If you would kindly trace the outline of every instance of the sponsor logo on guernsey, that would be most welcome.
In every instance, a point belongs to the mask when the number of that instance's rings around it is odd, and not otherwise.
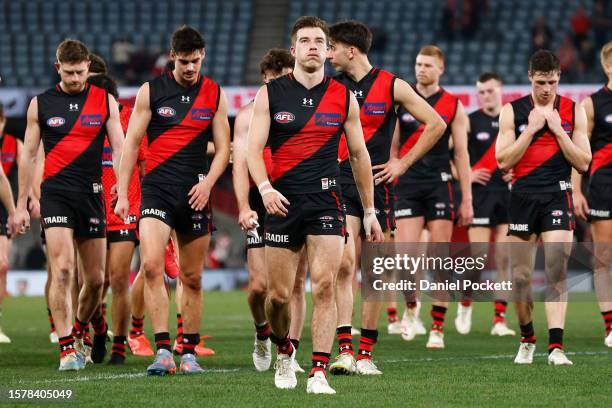
[[[89,221],[89,223],[95,225],[99,225],[100,223],[100,219],[98,218],[90,218]]]
[[[386,113],[386,104],[383,102],[369,102],[364,104],[364,113],[367,115],[385,115]]]
[[[124,229],[120,230],[119,229],[119,234],[122,236],[128,236],[129,233],[128,230]]]
[[[66,216],[52,216],[50,217],[44,217],[43,222],[44,220],[44,224],[67,224],[68,222],[68,217]]]
[[[444,209],[446,208],[446,204],[442,202],[439,202],[435,204],[435,208],[438,209]]]
[[[280,111],[282,112],[277,112],[274,116],[274,120],[279,123],[283,124],[292,122],[295,120],[295,116],[293,113],[285,111]]]
[[[181,96],[181,101],[179,102],[184,103],[190,103],[190,96]]]
[[[265,235],[265,239],[268,241],[278,243],[289,243],[289,236],[285,234],[277,234],[266,232]]]
[[[130,224],[132,223],[136,223],[137,220],[137,216],[132,214],[133,215],[128,215],[128,217],[126,218],[128,222],[126,223]]]
[[[564,191],[573,189],[572,188],[572,186],[571,182],[562,180],[562,181],[559,182],[560,188],[560,190]]]
[[[205,216],[201,213],[194,213],[191,218],[193,219],[191,220],[197,221],[202,220],[204,217]]]
[[[336,179],[322,178],[321,180],[322,190],[327,190],[331,188],[335,188],[337,186],[336,181]]]
[[[494,128],[499,128],[499,123],[496,119],[496,121],[492,121],[491,123],[491,127]]]
[[[606,121],[604,122],[611,123],[612,123],[612,114],[607,114],[609,115],[606,115],[604,120]]]
[[[72,111],[77,111],[79,110],[79,106],[78,103],[72,104],[71,102],[69,105],[69,110]]]
[[[213,119],[214,115],[212,109],[202,108],[195,108],[191,110],[191,116],[192,120],[199,121],[209,121]]]
[[[46,122],[48,126],[53,127],[59,127],[65,124],[65,119],[62,117],[51,117]]]
[[[562,123],[562,127],[564,131],[568,134],[570,134],[572,132],[573,128],[571,124],[572,123]]]
[[[555,217],[559,217],[563,215],[563,211],[561,210],[553,210],[551,213],[552,216]]]
[[[317,112],[315,115],[315,125],[323,127],[338,127],[342,125],[341,120],[341,114],[337,113],[333,113]]]
[[[353,90],[354,96],[359,99],[361,99],[364,97],[363,93],[365,92],[362,90]]]
[[[486,141],[490,139],[490,134],[487,132],[480,132],[476,134],[476,139],[480,141]]]
[[[412,209],[402,209],[400,210],[396,210],[394,214],[396,218],[397,217],[408,216],[412,216],[413,214]]]
[[[102,166],[105,167],[112,167],[113,165],[112,148],[110,147],[104,147],[102,155]]]
[[[82,126],[98,126],[102,125],[102,115],[98,114],[89,114],[87,115],[82,115],[80,118],[80,122]]]
[[[602,210],[590,209],[589,213],[591,216],[598,217],[610,217],[610,210]]]
[[[176,111],[173,108],[169,107],[161,107],[157,109],[158,116],[159,115],[163,117],[173,117],[176,115]]]
[[[302,106],[305,107],[313,107],[314,105],[314,100],[311,98],[303,98],[302,101]]]
[[[509,226],[509,230],[513,231],[522,232],[528,232],[529,230],[529,225],[527,224],[510,224]]]
[[[523,125],[520,125],[518,129],[521,134],[524,130],[525,130],[527,125],[525,124],[521,124]]]
[[[148,209],[143,209],[141,213],[142,216],[146,216],[151,215],[161,217],[162,219],[166,219],[166,212],[158,209],[150,208],[146,208]]]
[[[247,244],[250,245],[254,245],[261,244],[263,240],[263,237],[258,235],[258,236],[247,235]]]
[[[406,123],[414,122],[417,120],[409,113],[405,113],[401,116],[401,120]]]
[[[552,221],[552,225],[561,225],[561,219],[556,218],[558,219],[553,219]]]

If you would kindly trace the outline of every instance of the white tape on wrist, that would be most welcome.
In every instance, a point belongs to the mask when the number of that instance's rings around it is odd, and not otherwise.
[[[376,214],[376,209],[373,207],[369,208],[368,208],[364,210],[364,215],[372,214]]]
[[[265,189],[263,188],[269,186],[271,187],[269,180],[267,180],[258,185],[258,189],[260,193],[261,194],[263,195],[262,189]]]

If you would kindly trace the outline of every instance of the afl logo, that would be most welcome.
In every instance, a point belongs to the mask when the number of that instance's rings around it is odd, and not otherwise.
[[[279,112],[274,115],[274,120],[279,123],[288,123],[293,122],[295,118],[294,114],[290,113],[291,112],[281,111],[283,112]]]
[[[490,134],[487,132],[480,132],[476,134],[476,139],[480,141],[486,141],[490,139]]]
[[[401,120],[404,122],[414,122],[415,120],[415,119],[411,114],[407,113],[406,113],[401,116]]]
[[[46,122],[48,126],[53,127],[59,127],[65,124],[65,119],[61,117],[51,117]]]
[[[605,122],[610,123],[612,123],[612,114],[608,114],[605,118]]]
[[[171,117],[175,116],[176,113],[174,109],[170,107],[161,107],[157,109],[157,112],[160,116],[165,117]]]

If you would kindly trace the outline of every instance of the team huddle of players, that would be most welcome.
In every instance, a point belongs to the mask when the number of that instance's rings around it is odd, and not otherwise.
[[[264,84],[253,101],[241,109],[235,120],[233,144],[233,178],[241,226],[248,234],[249,305],[255,324],[253,362],[258,372],[270,369],[273,342],[276,346],[275,383],[277,388],[295,389],[301,368],[295,359],[305,315],[304,282],[308,271],[313,289],[312,363],[307,382],[307,393],[333,394],[326,373],[382,375],[372,359],[382,302],[362,302],[360,331],[352,327],[354,278],[363,242],[450,242],[454,224],[469,227],[469,239],[485,252],[492,234],[499,243],[572,243],[575,217],[590,218],[595,242],[612,242],[612,187],[605,180],[612,167],[612,42],[601,50],[602,64],[610,82],[580,105],[556,93],[560,77],[559,59],[550,51],[538,51],[530,58],[528,73],[533,92],[502,107],[500,76],[485,72],[476,83],[482,108],[468,116],[458,98],[438,85],[444,70],[444,54],[434,45],[422,46],[415,63],[416,84],[410,84],[386,71],[372,66],[367,58],[373,35],[365,25],[351,20],[329,26],[317,17],[300,17],[291,33],[291,50],[271,49],[260,64]],[[224,92],[213,80],[200,74],[206,42],[194,28],[181,26],[172,36],[171,69],[140,87],[133,110],[118,105],[115,83],[104,74],[92,74],[93,60],[84,44],[67,39],[56,49],[60,84],[33,99],[28,110],[25,141],[20,150],[19,193],[15,208],[4,176],[0,188],[13,233],[23,233],[29,226],[30,214],[41,217],[50,269],[48,303],[60,346],[60,370],[81,370],[89,356],[95,363],[104,361],[107,327],[102,300],[105,270],[109,270],[113,297],[113,343],[110,364],[122,364],[127,340],[134,351],[153,355],[141,329],[145,306],[153,327],[157,352],[147,371],[150,376],[176,373],[168,327],[169,300],[163,277],[166,270],[178,270],[181,294],[178,301],[180,334],[174,349],[180,353],[180,372],[202,373],[196,356],[207,352],[200,345],[201,275],[213,228],[209,192],[230,161],[230,131]],[[535,245],[528,251],[496,250],[498,280],[510,279],[529,292]],[[548,364],[571,365],[562,348],[567,299],[562,295],[545,305],[549,329]],[[419,315],[419,293],[405,293],[406,307],[400,323],[395,305],[388,306],[389,330],[407,341],[427,332]],[[533,302],[527,297],[516,300],[521,339],[515,363],[532,363],[536,344],[532,320]],[[427,349],[444,348],[444,323],[448,302],[443,295],[434,297]],[[559,244],[544,249],[547,275],[564,272],[568,255]],[[611,288],[608,253],[603,249],[594,272],[598,295]],[[508,299],[495,300],[492,335],[515,335],[504,319]],[[472,294],[465,293],[454,324],[462,335],[471,331]],[[141,273],[128,299],[129,261],[136,244],[140,245]],[[605,345],[612,347],[612,305],[602,294],[599,305],[606,324]],[[589,203],[580,192],[580,175],[590,170]],[[176,243],[180,268],[165,260]],[[339,74],[332,78],[324,75],[327,58]],[[215,146],[210,166],[205,156],[209,141]],[[329,365],[336,332],[339,353]],[[453,178],[459,181],[460,202],[453,195]],[[360,332],[358,349],[353,347],[352,336]],[[89,323],[95,332],[92,345],[88,338]],[[78,284],[74,282],[74,269],[78,263]],[[131,308],[133,329],[127,334]],[[41,139],[45,156],[38,152]]]

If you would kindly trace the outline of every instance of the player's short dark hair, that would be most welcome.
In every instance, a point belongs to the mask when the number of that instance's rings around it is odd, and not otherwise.
[[[529,71],[531,74],[540,73],[546,73],[561,72],[559,58],[551,51],[542,49],[537,51],[530,57],[529,62]]]
[[[58,46],[56,50],[56,58],[57,62],[62,63],[71,63],[75,64],[80,63],[85,61],[89,61],[89,57],[90,53],[88,49],[85,44],[78,40],[68,38],[61,42]]]
[[[170,72],[174,70],[175,66],[174,60],[170,59],[166,62],[164,69],[166,72]]]
[[[117,100],[119,96],[116,82],[110,77],[106,74],[98,74],[90,76],[87,80],[87,82],[92,85],[96,86],[105,90],[116,98]]]
[[[102,57],[97,54],[93,53],[90,53],[89,57],[90,63],[89,72],[95,74],[106,74],[108,70],[107,71],[107,67],[106,63]]]
[[[365,54],[367,54],[371,48],[373,35],[370,29],[364,24],[360,22],[352,20],[337,23],[329,27],[329,35],[331,40],[355,47]]]
[[[6,117],[3,104],[1,102],[0,104],[0,120],[4,120]]]
[[[295,59],[288,50],[284,49],[274,48],[270,49],[262,59],[260,63],[260,71],[262,75],[269,70],[275,74],[279,74],[286,68],[293,68],[295,64]]]
[[[486,72],[481,74],[478,80],[479,83],[484,83],[490,80],[495,80],[501,84],[503,83],[501,76],[498,73],[494,72]]]
[[[292,44],[295,44],[297,37],[297,33],[300,29],[307,28],[320,28],[324,33],[327,41],[329,37],[329,28],[326,22],[320,18],[315,16],[301,16],[295,22],[291,32],[291,40]]]
[[[180,27],[173,33],[171,41],[171,47],[175,54],[190,54],[196,51],[204,49],[206,45],[205,41],[201,34],[195,29],[189,26],[184,25]]]

